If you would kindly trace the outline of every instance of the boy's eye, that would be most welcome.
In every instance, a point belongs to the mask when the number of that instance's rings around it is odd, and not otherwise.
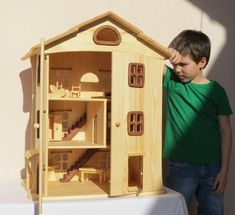
[[[177,65],[182,67],[186,65],[186,63],[178,63]]]

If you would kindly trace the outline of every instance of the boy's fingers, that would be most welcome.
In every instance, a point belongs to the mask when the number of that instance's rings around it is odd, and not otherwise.
[[[215,181],[213,187],[213,191],[216,191],[219,185],[219,182],[217,181]]]
[[[169,48],[169,53],[170,51],[171,57],[169,59],[172,64],[175,64],[180,62],[181,56],[178,51],[174,50],[176,49]]]
[[[171,48],[169,48],[169,53],[170,51],[171,57],[168,59],[170,60],[174,59],[176,54],[176,50],[175,50]]]
[[[217,181],[216,180],[213,186],[213,193],[215,194],[219,194],[224,192],[224,186],[220,183]]]

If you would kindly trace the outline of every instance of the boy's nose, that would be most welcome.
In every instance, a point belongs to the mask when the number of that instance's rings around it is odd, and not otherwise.
[[[181,73],[182,71],[181,72],[181,67],[179,65],[175,65],[175,68],[174,68],[177,74]]]

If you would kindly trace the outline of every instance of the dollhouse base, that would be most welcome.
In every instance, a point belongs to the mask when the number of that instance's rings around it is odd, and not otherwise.
[[[42,198],[45,200],[61,200],[82,199],[88,199],[97,198],[106,199],[113,198],[109,195],[110,191],[110,183],[107,181],[101,184],[99,180],[89,180],[85,182],[73,181],[67,182],[66,184],[58,182],[49,182],[48,185],[48,191],[47,195]],[[128,196],[134,196],[139,195],[137,196],[154,195],[165,194],[166,190],[164,189],[157,191],[141,193],[136,193],[138,187],[134,187],[130,187]]]
[[[99,181],[87,180],[89,181],[84,182],[84,183],[76,181],[71,181],[65,184],[64,183],[56,182],[49,182],[48,185],[48,195],[44,197],[45,200],[64,199],[71,199],[99,197],[104,197],[102,198],[108,197],[109,189],[110,185],[109,182],[107,182],[100,184]]]

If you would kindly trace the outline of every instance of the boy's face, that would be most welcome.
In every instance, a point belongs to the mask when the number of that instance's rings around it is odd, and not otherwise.
[[[184,83],[191,82],[199,83],[202,78],[203,78],[202,73],[202,67],[203,69],[206,63],[206,58],[203,57],[198,64],[189,56],[191,55],[185,55],[187,56],[181,56],[181,59],[179,63],[173,65],[174,69],[174,70],[180,81]]]

